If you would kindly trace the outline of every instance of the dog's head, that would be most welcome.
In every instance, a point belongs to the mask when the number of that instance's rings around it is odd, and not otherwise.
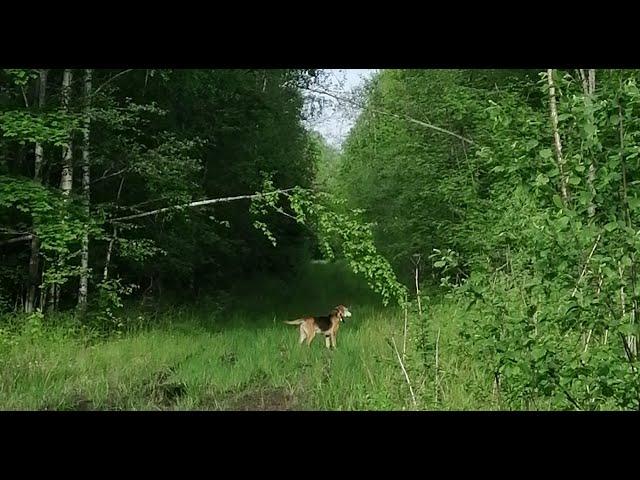
[[[340,318],[340,320],[344,322],[344,319],[352,316],[351,312],[350,312],[346,306],[342,305],[338,305],[335,309],[335,310]]]

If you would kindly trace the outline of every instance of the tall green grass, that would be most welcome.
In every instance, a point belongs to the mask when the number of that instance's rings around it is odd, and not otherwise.
[[[17,326],[0,326],[0,408],[7,410],[73,409],[122,410],[396,410],[420,408],[455,409],[491,408],[480,400],[490,392],[491,382],[482,376],[482,369],[459,353],[456,328],[459,313],[454,305],[444,304],[432,307],[426,322],[410,321],[409,344],[405,362],[419,405],[413,404],[405,377],[390,339],[394,336],[398,348],[402,349],[403,313],[394,308],[384,308],[361,281],[338,265],[313,265],[293,279],[256,278],[236,288],[223,302],[206,301],[184,308],[168,308],[152,321],[141,311],[130,309],[124,314],[125,331],[100,339],[85,331],[70,330],[69,324],[21,320]],[[319,336],[310,347],[297,345],[298,328],[282,322],[308,314],[323,314],[338,303],[348,304],[354,315],[339,330],[337,351],[328,351]],[[418,352],[414,348],[418,334],[430,338],[439,330],[439,399],[435,398],[435,375],[429,365],[432,351]]]

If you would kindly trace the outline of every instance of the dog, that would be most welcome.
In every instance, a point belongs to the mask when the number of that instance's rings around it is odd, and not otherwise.
[[[300,334],[299,341],[300,346],[306,340],[308,347],[317,333],[322,333],[325,337],[325,344],[328,349],[336,349],[336,337],[340,324],[346,318],[351,317],[351,312],[343,305],[338,305],[327,316],[305,317],[299,319],[283,322],[292,325],[299,325]]]

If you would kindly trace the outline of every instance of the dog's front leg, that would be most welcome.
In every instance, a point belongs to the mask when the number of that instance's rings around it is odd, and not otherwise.
[[[331,340],[330,336],[325,336],[325,344],[328,349],[332,348],[331,347]]]

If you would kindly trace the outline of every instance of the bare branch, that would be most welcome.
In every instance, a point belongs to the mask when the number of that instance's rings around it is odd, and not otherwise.
[[[396,344],[394,337],[392,335],[392,340],[394,349],[401,367],[408,385],[414,407],[417,407],[417,403],[409,377],[404,365]]]
[[[137,219],[161,213],[180,210],[186,208],[193,208],[218,203],[225,203],[238,200],[258,198],[281,193],[293,190],[293,188],[288,188],[290,189],[276,190],[271,192],[249,195],[245,195],[203,200],[181,205],[167,207],[132,215],[112,219],[108,220],[108,223],[121,222],[127,220]]]
[[[92,185],[101,181],[102,181],[106,180],[115,176],[121,175],[129,170],[129,168],[124,168],[116,172],[110,174],[106,174],[101,177],[95,179],[91,181]]]
[[[575,287],[571,297],[572,299],[576,295],[579,285],[587,271],[588,265],[594,253],[601,238],[601,234],[599,234],[596,240],[586,261],[580,276]]]
[[[438,328],[436,343],[435,354],[435,396],[434,396],[436,405],[438,403],[438,399],[439,377],[439,344],[440,332],[440,328]]]
[[[121,209],[134,211],[132,212],[140,212],[139,208],[143,206],[164,201],[168,199],[169,197],[164,196],[162,197],[156,198],[148,200],[135,204],[118,207]]]
[[[406,357],[406,342],[407,338],[408,320],[408,309],[406,305],[405,304],[404,311],[404,322],[403,341],[403,345],[402,358],[405,359]]]
[[[94,91],[92,95],[93,96],[94,96],[103,88],[117,78],[121,76],[134,70],[135,69],[127,69],[115,75],[108,80],[106,81],[96,89]]]
[[[24,89],[24,86],[21,86],[21,92],[25,103],[25,107],[28,109],[29,107],[30,109],[28,100],[26,94],[26,93]]]
[[[283,210],[282,208],[276,208],[275,210],[279,213],[292,219],[296,221],[298,221],[298,220],[295,216],[291,215]]]
[[[405,114],[399,114],[371,107],[369,107],[373,112],[389,116],[414,123],[423,127],[431,129],[445,134],[453,136],[467,143],[475,145],[475,142],[454,132],[445,129],[417,119]],[[310,92],[328,96],[340,101],[356,106],[360,108],[364,108],[364,105],[355,101],[335,94],[330,92],[314,89],[308,87],[304,89]]]
[[[26,231],[18,231],[11,229],[4,228],[0,228],[0,233],[6,234],[17,235],[25,235],[30,233]]]
[[[30,241],[34,235],[30,234],[26,234],[28,235],[24,235],[10,239],[6,240],[0,242],[0,246],[3,246],[9,244],[16,243],[24,241]]]

